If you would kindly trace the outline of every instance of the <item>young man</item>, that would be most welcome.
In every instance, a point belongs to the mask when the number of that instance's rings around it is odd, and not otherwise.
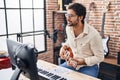
[[[84,21],[86,14],[86,9],[82,4],[76,3],[74,3],[70,5],[69,6],[67,10],[67,14],[65,14],[67,22],[66,30],[67,38],[66,42],[63,45],[60,50],[60,54],[59,54],[62,60],[63,59],[67,61],[60,65],[62,66],[76,71],[82,73],[95,77],[99,76],[98,75],[99,67],[99,63],[104,60],[104,54],[102,42],[102,39],[99,33],[91,26]],[[67,50],[69,48],[71,48],[73,55],[72,57],[68,57]]]

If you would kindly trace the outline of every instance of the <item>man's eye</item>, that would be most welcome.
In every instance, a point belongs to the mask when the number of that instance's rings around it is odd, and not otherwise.
[[[74,17],[74,15],[69,15],[70,17]]]

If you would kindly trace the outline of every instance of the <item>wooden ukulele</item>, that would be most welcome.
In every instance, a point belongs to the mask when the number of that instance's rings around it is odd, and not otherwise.
[[[89,8],[86,16],[86,21],[88,24],[89,20],[90,13],[92,10],[95,11],[95,7],[96,7],[94,2],[92,2],[89,4]]]
[[[72,56],[74,56],[71,48],[69,46],[66,51],[66,53],[67,59],[72,58],[74,57]]]
[[[110,3],[108,2],[106,2],[103,10],[102,19],[101,31],[100,35],[101,33],[103,46],[104,50],[104,54],[106,58],[107,57],[109,52],[108,43],[110,39],[110,36],[106,36],[105,38],[104,34],[104,30],[105,20],[106,13],[109,9],[109,7]]]

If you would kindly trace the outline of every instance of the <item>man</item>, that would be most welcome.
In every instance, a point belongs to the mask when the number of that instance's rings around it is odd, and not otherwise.
[[[59,54],[62,60],[63,59],[67,61],[60,65],[62,66],[76,71],[82,73],[95,77],[99,76],[98,75],[99,67],[99,63],[104,60],[104,53],[102,43],[102,39],[99,33],[93,27],[89,25],[84,21],[86,14],[86,9],[82,4],[76,3],[72,3],[74,4],[69,5],[67,10],[67,14],[65,14],[67,22],[66,30],[67,38],[66,42],[63,45],[60,50],[60,54]],[[73,54],[72,58],[70,55],[69,58],[67,53],[70,53],[72,52]],[[68,52],[70,51],[68,49],[69,47],[72,51]]]

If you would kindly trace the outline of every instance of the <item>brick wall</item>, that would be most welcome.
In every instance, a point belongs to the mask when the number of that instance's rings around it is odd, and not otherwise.
[[[110,6],[109,11],[106,12],[105,24],[104,28],[104,32],[105,36],[110,35],[110,40],[108,44],[108,46],[110,50],[110,55],[114,55],[116,56],[118,51],[118,47],[120,47],[120,0],[73,0],[73,2],[76,2],[81,3],[86,6],[86,7],[88,11],[89,4],[92,2],[94,2],[96,7],[95,10],[90,12],[89,23],[99,31],[101,31],[101,26],[102,22],[101,24],[103,9],[104,9],[103,6],[105,5],[105,1],[110,1]],[[53,19],[52,12],[58,10],[59,6],[58,5],[58,0],[46,0],[46,16],[47,20],[46,18],[47,23],[46,25],[47,29],[50,33],[52,36],[53,32],[53,27],[52,21]],[[60,45],[61,41],[61,36],[64,36],[61,34],[62,33],[58,34],[59,38],[57,41],[57,43],[53,43],[53,40],[49,38],[47,38],[47,52],[44,52],[47,54],[40,54],[39,58],[43,59],[50,62],[53,62],[53,46],[56,45],[54,46]],[[54,17],[55,15],[55,27],[54,29],[59,29],[59,28],[62,24],[64,22],[63,15],[59,14],[55,14]]]

